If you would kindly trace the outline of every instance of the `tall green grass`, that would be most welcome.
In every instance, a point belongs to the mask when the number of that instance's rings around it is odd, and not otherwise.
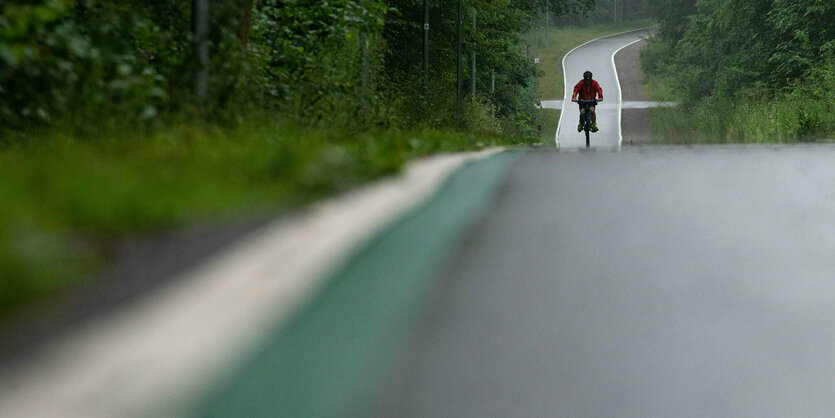
[[[102,134],[93,137],[69,135],[57,129],[0,148],[0,316],[71,289],[95,277],[108,260],[114,243],[129,235],[175,228],[197,222],[218,222],[230,217],[249,217],[270,214],[349,189],[369,180],[398,172],[408,159],[432,153],[479,149],[487,146],[524,144],[535,140],[435,130],[364,132],[352,133],[333,129],[302,127],[262,117],[233,127],[178,125],[148,133],[133,133],[127,126],[118,134]]]
[[[653,142],[666,144],[801,142],[835,138],[835,60],[830,60],[826,65],[813,71],[810,75],[778,92],[770,92],[754,89],[749,89],[739,92],[734,100],[710,96],[695,103],[688,103],[672,108],[657,108],[649,110],[649,122]],[[645,91],[652,100],[663,101],[683,101],[673,88],[673,81],[669,78],[644,74]]]
[[[560,110],[552,109],[540,109],[542,122],[540,136],[540,141],[545,145],[555,145],[556,131],[560,115]]]
[[[835,90],[831,77],[810,86],[801,86],[779,94],[771,98],[754,96],[734,101],[722,101],[710,99],[688,106],[649,109],[649,117],[651,134],[654,142],[667,144],[712,143],[756,143],[779,142],[800,142],[835,138],[835,98],[829,93]]]

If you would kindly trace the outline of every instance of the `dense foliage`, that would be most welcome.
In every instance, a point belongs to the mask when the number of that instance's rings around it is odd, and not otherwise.
[[[430,0],[430,91],[423,95],[423,0],[210,0],[209,22],[208,99],[197,99],[194,76],[198,67],[192,30],[192,1],[161,0],[0,0],[0,197],[0,335],[4,318],[34,303],[71,292],[106,264],[124,237],[237,215],[248,217],[298,205],[399,170],[407,159],[429,154],[535,142],[535,94],[529,87],[536,70],[519,35],[544,8],[557,15],[590,10],[594,0],[466,0],[464,17],[464,86],[470,85],[470,56],[477,53],[477,94],[464,100],[462,125],[456,119],[457,3],[446,0]],[[478,29],[472,30],[472,7],[477,9]],[[495,73],[495,93],[490,90]]]
[[[456,29],[457,8],[455,2],[430,0],[430,93],[423,97],[423,2],[419,0],[328,0],[219,0],[210,2],[210,97],[207,104],[195,103],[192,93],[192,75],[195,69],[191,3],[168,0],[43,0],[37,1],[11,0],[0,4],[0,122],[6,131],[21,132],[38,126],[69,122],[75,129],[96,120],[98,124],[149,126],[199,110],[217,119],[241,119],[249,112],[275,112],[310,123],[355,126],[449,126],[455,123],[452,111],[456,95]],[[536,70],[527,57],[519,34],[536,14],[547,8],[555,16],[591,10],[595,0],[467,0],[465,10],[465,69],[472,51],[478,55],[478,94],[467,100],[465,127],[528,134],[533,125],[535,99],[525,87]],[[471,28],[472,8],[477,9],[478,29]],[[489,92],[494,72],[496,79],[496,93]]]
[[[645,19],[651,16],[650,10],[654,8],[655,1],[641,0],[597,0],[593,12],[589,13],[570,15],[563,15],[559,14],[550,16],[553,22],[559,25],[563,25],[567,24],[581,26],[596,24],[613,23]]]
[[[835,110],[835,24],[835,3],[828,0],[665,0],[655,3],[654,11],[660,22],[658,35],[643,53],[642,63],[647,73],[669,79],[675,91],[691,110],[706,117],[716,114],[717,123],[727,125],[716,127],[718,132],[733,135],[735,130],[746,129],[741,120],[733,121],[721,117],[729,109],[762,112],[759,108],[767,109],[771,114],[761,114],[752,125],[755,132],[735,132],[745,138],[751,133],[787,138],[826,134],[835,130],[832,114]]]

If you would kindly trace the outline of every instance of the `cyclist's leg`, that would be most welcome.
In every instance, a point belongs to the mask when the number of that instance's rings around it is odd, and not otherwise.
[[[591,113],[590,115],[591,123],[591,128],[592,132],[597,132],[598,128],[596,124],[596,117],[595,106],[590,106],[589,109]]]
[[[584,114],[586,110],[585,106],[581,103],[579,105],[579,122],[578,129],[577,127],[578,132],[582,131],[584,123]]]

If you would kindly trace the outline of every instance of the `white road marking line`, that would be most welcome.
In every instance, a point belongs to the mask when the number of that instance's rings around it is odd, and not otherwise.
[[[621,101],[621,105],[622,109],[645,109],[657,107],[673,107],[679,104],[676,102],[666,102],[644,101]],[[545,109],[552,109],[561,110],[563,105],[563,100],[545,100],[541,102],[541,107]],[[607,103],[601,103],[600,106],[605,107]]]
[[[618,146],[619,150],[622,145],[622,107],[623,100],[622,99],[622,92],[616,65],[615,62],[615,56],[618,52],[627,47],[641,41],[646,38],[639,38],[627,44],[622,46],[616,50],[612,53],[611,58],[612,67],[614,72],[618,95],[617,121],[618,127]]]

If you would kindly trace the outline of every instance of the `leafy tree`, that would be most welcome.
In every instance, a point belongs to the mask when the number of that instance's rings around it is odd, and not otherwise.
[[[709,96],[733,99],[736,92],[750,90],[758,94],[771,94],[777,90],[792,84],[794,80],[807,74],[814,68],[823,65],[834,45],[835,23],[830,17],[835,13],[835,3],[821,0],[790,1],[782,0],[666,0],[656,5],[656,15],[660,21],[659,35],[644,56],[644,68],[654,73],[672,75],[676,86],[687,100],[696,101]]]
[[[835,22],[831,17],[835,12],[835,3],[824,0],[666,0],[659,3],[656,12],[661,22],[659,34],[642,53],[642,65],[649,73],[666,77],[687,105],[682,111],[689,125],[705,127],[710,136],[762,136],[781,135],[787,138],[798,138],[830,132],[833,127],[831,114],[835,109],[835,99],[831,94],[835,70]],[[716,116],[729,109],[734,109],[735,121]],[[687,8],[692,3],[696,9]]]
[[[547,7],[555,16],[591,10],[595,4],[593,0],[471,0],[466,2],[464,21],[465,42],[464,63],[465,86],[471,82],[468,69],[471,53],[476,52],[479,69],[476,82],[480,94],[470,100],[470,106],[479,106],[503,120],[508,131],[518,132],[521,125],[531,129],[535,99],[530,91],[526,90],[527,82],[537,69],[524,55],[525,45],[519,34]],[[388,84],[396,86],[398,94],[405,97],[405,105],[414,109],[414,103],[423,103],[423,28],[423,0],[390,0],[391,9],[386,21],[384,37],[388,47],[383,68]],[[430,89],[423,112],[407,112],[413,119],[451,123],[456,95],[457,35],[457,9],[455,1],[430,0]],[[497,90],[493,95],[483,94],[491,82],[493,70],[496,74]],[[478,22],[476,31],[472,29],[472,8],[476,9]]]
[[[812,69],[820,66],[823,60],[832,58],[835,48],[835,2],[823,0],[775,0],[771,9],[768,14],[767,21],[774,30],[776,42],[773,52],[768,61],[769,66],[773,67],[774,71],[771,82],[778,85],[805,75]]]
[[[431,0],[431,94],[424,99],[422,66],[423,0],[213,0],[210,9],[210,83],[209,116],[235,119],[245,109],[262,109],[290,114],[312,123],[407,125],[419,124],[442,125],[451,123],[450,113],[455,97],[457,10],[455,2]],[[76,118],[78,126],[91,119],[121,123],[156,123],[192,108],[192,76],[195,64],[191,34],[191,4],[169,0],[10,0],[0,4],[0,121],[6,129],[23,130],[59,119]],[[518,34],[545,7],[556,16],[590,11],[595,0],[467,0],[467,23],[472,6],[480,13],[477,31],[465,24],[465,55],[476,52],[479,62],[479,94],[468,102],[469,110],[502,121],[511,131],[531,121],[535,99],[524,87],[536,69],[523,55],[524,45]],[[494,70],[498,84],[496,94],[485,94]],[[370,77],[365,86],[364,65]],[[421,112],[413,111],[418,102]]]

